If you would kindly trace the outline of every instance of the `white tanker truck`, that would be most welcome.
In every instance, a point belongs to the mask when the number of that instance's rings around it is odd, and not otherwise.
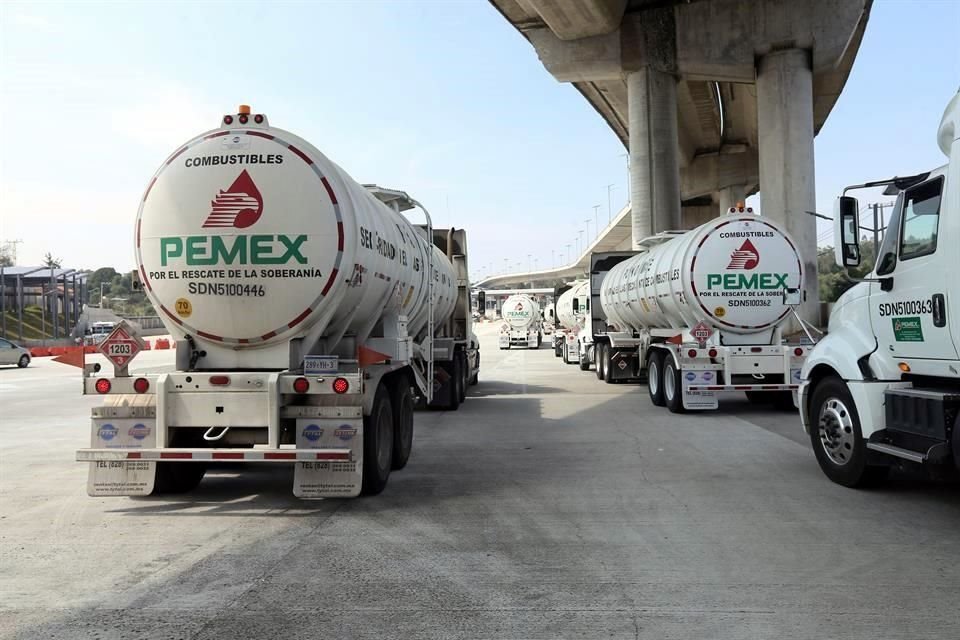
[[[302,498],[345,497],[381,492],[392,470],[404,468],[411,453],[415,402],[455,410],[464,398],[465,385],[476,382],[479,363],[478,341],[471,331],[465,233],[459,230],[412,225],[400,212],[420,205],[402,192],[360,185],[307,141],[269,125],[266,117],[241,106],[240,113],[224,116],[219,127],[187,142],[166,159],[144,192],[135,224],[135,254],[143,287],[176,342],[175,372],[128,377],[125,364],[111,377],[99,375],[97,366],[85,367],[85,393],[104,395],[104,405],[93,410],[91,448],[78,451],[77,460],[90,462],[88,493],[93,496],[128,495],[187,491],[198,485],[208,466],[221,461],[295,463],[294,494]]]
[[[589,281],[584,280],[574,282],[557,291],[555,298],[557,325],[554,337],[554,355],[562,358],[563,362],[570,364],[581,362],[578,337],[584,327],[586,315],[589,311]]]
[[[750,401],[791,405],[800,381],[799,375],[810,346],[784,344],[781,326],[802,299],[803,265],[794,240],[778,225],[741,208],[687,232],[668,232],[645,240],[642,252],[593,254],[591,261],[592,314],[587,330],[580,332],[581,368],[595,361],[597,376],[608,382],[646,377],[652,402],[673,411],[716,409],[718,391],[745,391]]]
[[[514,346],[535,349],[540,348],[542,341],[542,317],[539,305],[532,297],[525,294],[513,294],[503,302],[501,313],[504,321],[499,336],[499,346],[501,350],[510,348]]]

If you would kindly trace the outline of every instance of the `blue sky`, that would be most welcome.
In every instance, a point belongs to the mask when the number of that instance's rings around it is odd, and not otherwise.
[[[530,253],[542,268],[566,250],[599,203],[601,223],[607,216],[607,184],[614,183],[613,212],[626,202],[624,147],[574,88],[555,82],[540,64],[531,46],[484,0],[420,2],[79,4],[7,3],[0,4],[0,117],[5,135],[0,150],[0,239],[20,239],[19,263],[37,263],[48,250],[71,266],[133,268],[132,223],[144,186],[166,155],[192,136],[217,125],[221,115],[246,102],[269,115],[273,124],[305,137],[358,180],[406,189],[430,208],[436,225],[467,228],[474,275],[526,263]],[[935,130],[944,106],[960,84],[960,51],[954,41],[960,25],[960,1],[876,1],[861,51],[845,90],[816,143],[818,209],[829,212],[833,198],[846,183],[928,169],[944,162],[935,142]]]

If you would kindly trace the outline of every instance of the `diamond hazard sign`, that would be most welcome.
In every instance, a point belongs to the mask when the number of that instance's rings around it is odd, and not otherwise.
[[[125,322],[120,322],[99,347],[99,351],[119,369],[125,368],[129,363],[143,348],[143,344],[139,337],[133,335],[129,327]]]
[[[701,320],[700,322],[691,329],[691,335],[699,344],[704,345],[713,333],[713,329]]]

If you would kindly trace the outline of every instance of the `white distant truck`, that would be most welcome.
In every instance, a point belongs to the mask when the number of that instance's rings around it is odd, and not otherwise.
[[[845,194],[859,188],[887,186],[887,193],[898,197],[877,255],[875,267],[866,279],[842,294],[831,313],[827,335],[814,348],[803,369],[799,400],[801,417],[821,469],[833,482],[852,487],[874,483],[885,477],[891,464],[919,464],[935,468],[960,467],[960,263],[960,92],[948,104],[938,129],[938,143],[949,164],[919,175],[893,178],[847,187],[836,203],[834,215],[836,259],[843,268],[860,265],[858,200]]]
[[[591,256],[590,317],[584,330],[579,333],[581,369],[595,363],[598,378],[607,382],[646,378],[651,401],[674,412],[717,409],[719,391],[743,391],[751,401],[791,407],[809,345],[784,343],[781,327],[802,299],[803,266],[794,240],[774,221],[751,214],[751,209],[739,207],[688,232],[668,232],[646,239],[639,253],[596,253]]]
[[[504,321],[499,334],[499,348],[503,350],[518,347],[537,349],[542,345],[542,317],[540,307],[534,298],[525,294],[513,294],[502,303],[501,314]]]
[[[420,205],[404,192],[360,185],[307,141],[269,124],[266,117],[244,108],[223,117],[219,127],[188,141],[167,158],[147,186],[135,224],[135,256],[144,289],[176,343],[175,372],[129,376],[124,365],[111,377],[85,367],[85,393],[103,395],[104,405],[93,410],[90,448],[78,451],[78,460],[90,463],[88,493],[93,496],[128,495],[186,491],[196,487],[210,464],[264,462],[295,464],[293,493],[302,498],[341,497],[380,493],[393,471],[405,467],[411,452],[416,401],[455,411],[479,372],[479,345],[471,330],[466,237],[462,230],[410,224],[401,212]],[[120,343],[110,353],[125,353]]]
[[[580,362],[578,335],[584,326],[586,316],[589,311],[589,283],[585,280],[574,282],[559,288],[555,292],[555,306],[556,326],[554,336],[554,352],[557,357],[561,357],[565,364],[575,364]]]

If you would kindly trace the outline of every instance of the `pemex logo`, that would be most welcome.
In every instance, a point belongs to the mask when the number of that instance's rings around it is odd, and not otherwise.
[[[218,228],[229,227],[241,229],[252,226],[260,217],[263,209],[263,198],[247,171],[243,170],[227,190],[220,190],[211,204],[211,212],[201,227],[206,228]]]
[[[757,267],[759,263],[759,252],[748,238],[740,247],[731,254],[731,260],[727,268],[729,270],[751,270]]]
[[[524,310],[523,303],[517,303],[516,308],[515,306],[515,311],[520,312],[521,312]]]

